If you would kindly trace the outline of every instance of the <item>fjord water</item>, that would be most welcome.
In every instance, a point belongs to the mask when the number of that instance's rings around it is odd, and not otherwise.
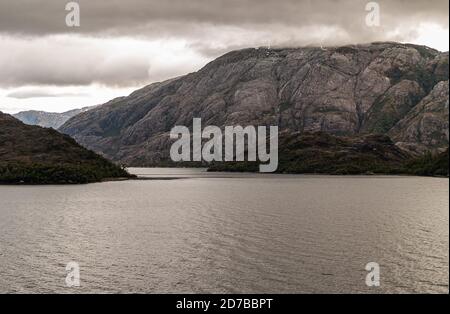
[[[360,292],[365,293],[449,293],[449,180],[443,178],[401,177],[265,175],[253,174],[216,174],[197,169],[130,169],[136,173],[152,179],[71,186],[0,186],[0,293],[132,293],[190,293],[194,292],[257,293],[326,293]],[[66,288],[66,264],[75,260],[80,265],[81,287]],[[380,266],[380,287],[367,287],[365,264],[376,261]]]

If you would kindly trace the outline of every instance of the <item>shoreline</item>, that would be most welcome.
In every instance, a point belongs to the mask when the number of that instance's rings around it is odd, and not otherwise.
[[[1,182],[0,180],[0,186],[49,186],[53,185],[58,186],[68,186],[85,185],[98,183],[126,181],[137,179],[132,177],[128,178],[124,177],[120,177],[118,178],[105,178],[99,181],[89,182],[73,182],[59,183],[55,182],[41,183],[18,182]]]
[[[0,186],[66,186],[85,185],[99,183],[133,181],[166,181],[188,179],[199,179],[203,178],[220,179],[241,179],[252,178],[263,177],[268,179],[273,178],[280,178],[284,177],[287,179],[297,177],[332,177],[336,178],[340,177],[345,178],[357,177],[364,178],[382,178],[390,177],[394,178],[411,177],[426,178],[449,179],[449,176],[432,176],[408,174],[409,173],[389,174],[378,173],[368,174],[364,173],[358,174],[349,174],[305,173],[288,173],[277,172],[271,173],[224,171],[208,171],[207,168],[183,167],[131,167],[127,169],[175,169],[205,169],[204,173],[211,175],[191,174],[175,174],[172,176],[161,174],[141,174],[143,175],[135,174],[130,177],[106,178],[95,182],[79,183],[75,182],[59,183],[32,183],[20,182],[12,183],[0,182]]]

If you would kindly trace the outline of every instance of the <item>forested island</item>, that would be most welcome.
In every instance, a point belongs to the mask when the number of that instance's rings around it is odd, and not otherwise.
[[[71,137],[62,134],[52,129],[26,125],[11,116],[0,112],[0,183],[5,184],[73,184],[97,182],[108,180],[126,179],[132,177],[126,170],[76,143]]]

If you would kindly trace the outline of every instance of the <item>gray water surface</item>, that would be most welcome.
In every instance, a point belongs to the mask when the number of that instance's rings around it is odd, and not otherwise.
[[[197,293],[342,293],[346,292],[363,293],[449,293],[449,179],[416,177],[316,176],[242,174],[220,174],[208,173],[201,169],[130,169],[135,173],[154,180],[139,180],[71,186],[0,186],[0,293]],[[76,288],[65,287],[66,264],[72,261],[80,264],[81,287]],[[380,287],[367,287],[365,264],[376,261],[380,266]]]

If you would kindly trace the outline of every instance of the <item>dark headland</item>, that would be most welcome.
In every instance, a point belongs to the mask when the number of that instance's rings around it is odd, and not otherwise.
[[[97,182],[110,179],[128,178],[132,177],[125,170],[93,152],[80,146],[71,137],[62,134],[52,129],[26,125],[9,115],[0,112],[0,183],[5,184],[73,184]]]

